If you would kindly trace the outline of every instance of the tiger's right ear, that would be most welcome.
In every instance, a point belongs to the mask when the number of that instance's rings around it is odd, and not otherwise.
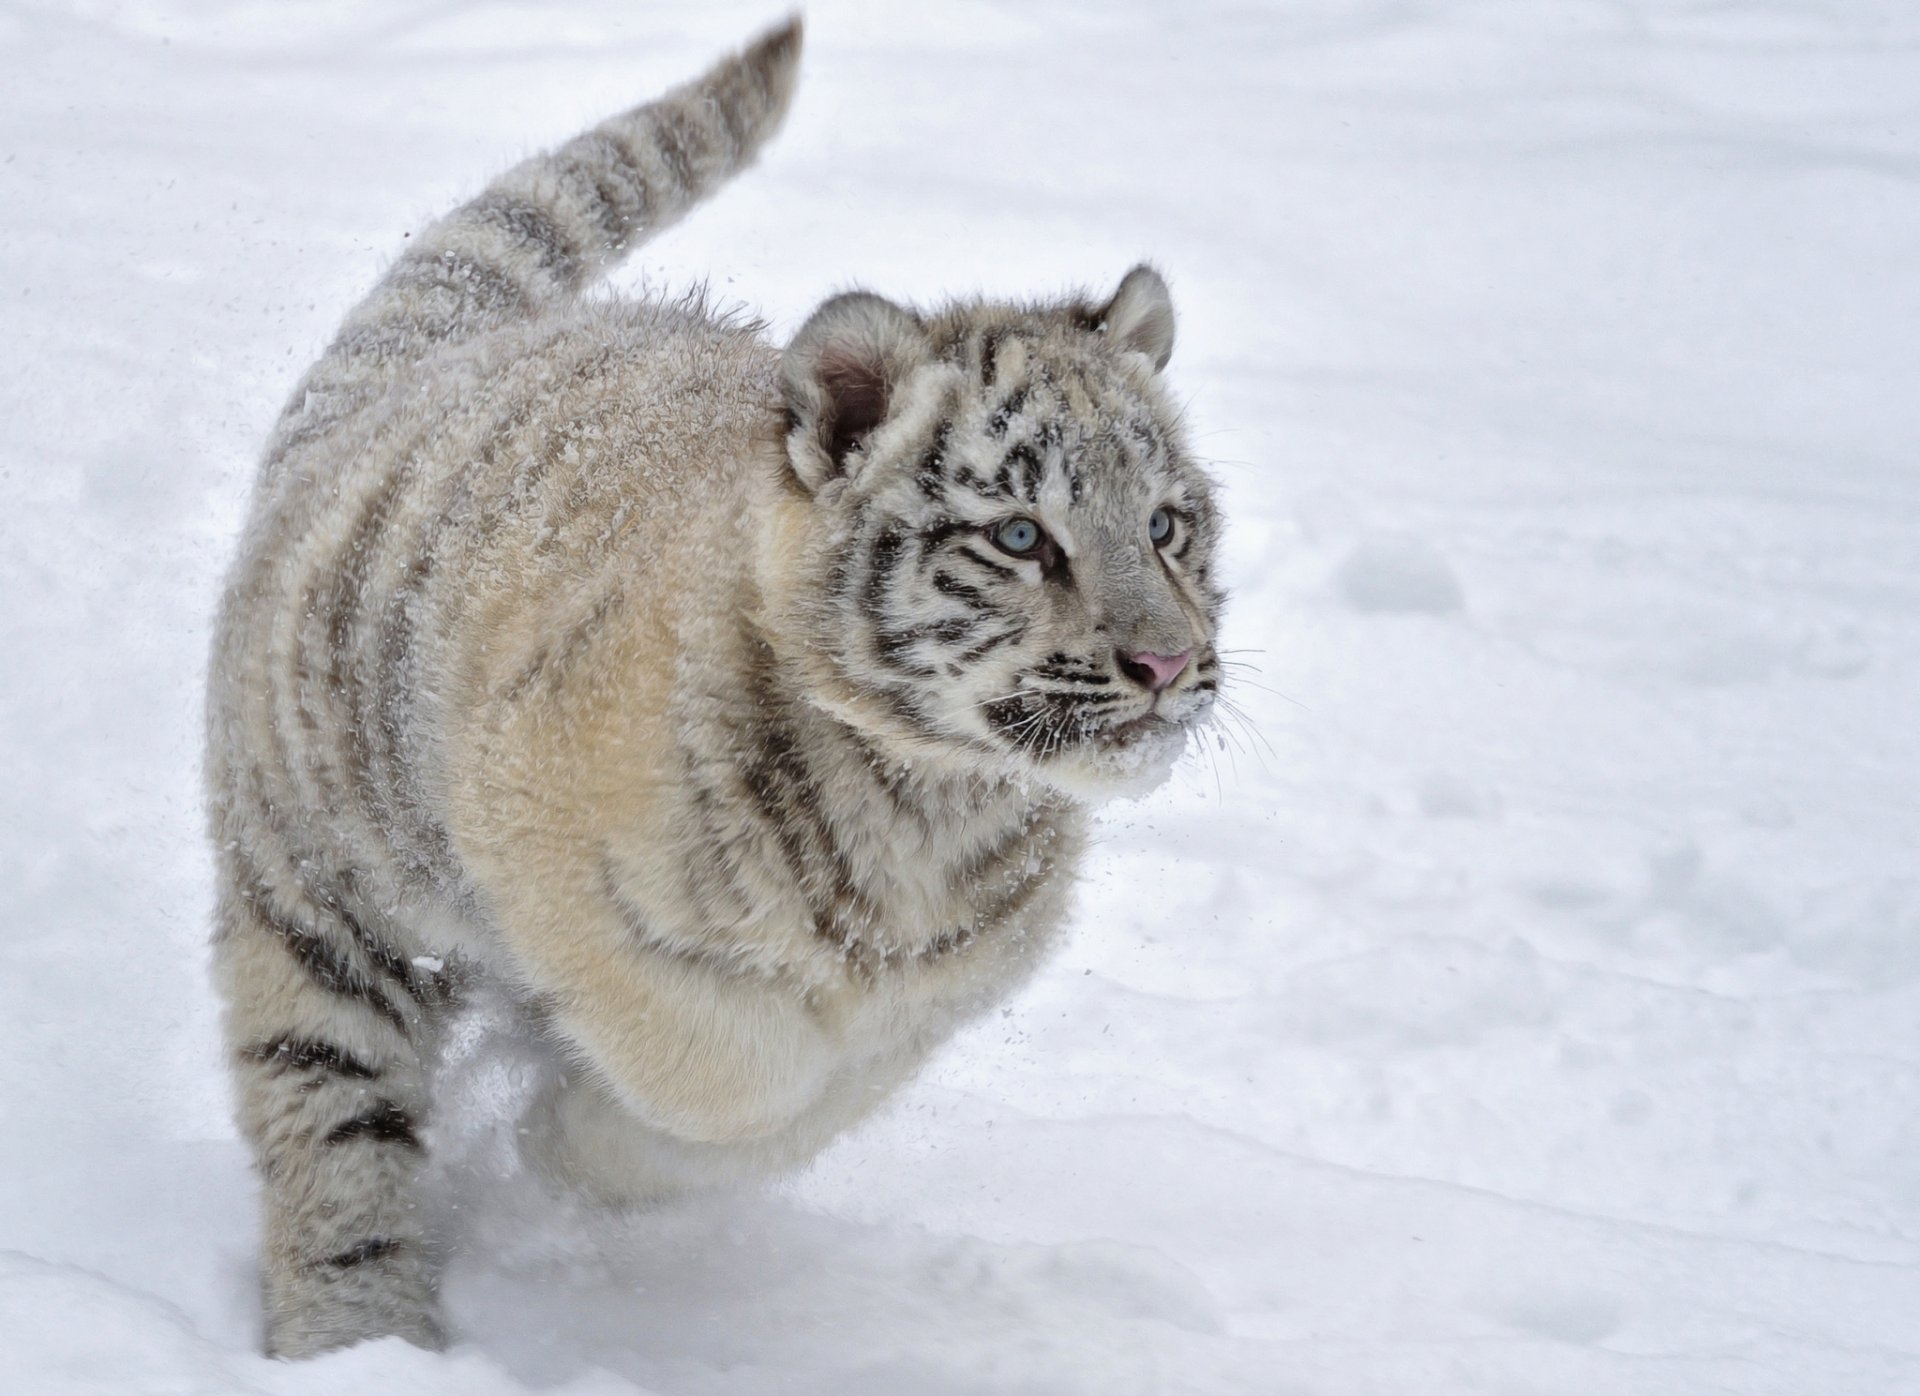
[[[808,489],[815,491],[846,469],[847,459],[889,417],[900,385],[914,369],[934,359],[932,344],[918,319],[904,308],[869,292],[851,292],[828,299],[811,315],[785,351],[782,374],[791,427],[786,443],[794,472]]]

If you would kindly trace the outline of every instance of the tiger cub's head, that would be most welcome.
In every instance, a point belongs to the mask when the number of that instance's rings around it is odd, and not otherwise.
[[[768,596],[769,618],[800,644],[814,695],[894,757],[1044,783],[1083,798],[1142,790],[1162,780],[1183,749],[1188,729],[1210,709],[1221,675],[1214,635],[1223,597],[1214,575],[1218,521],[1211,482],[1193,461],[1160,378],[1171,354],[1174,319],[1165,283],[1151,268],[1130,271],[1110,300],[1028,307],[972,302],[923,316],[869,293],[835,296],[813,314],[786,350],[783,373],[789,421],[777,596]]]

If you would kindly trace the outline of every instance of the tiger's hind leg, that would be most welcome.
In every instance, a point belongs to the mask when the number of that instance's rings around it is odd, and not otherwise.
[[[426,1046],[434,1025],[435,985],[338,903],[325,904],[287,884],[278,889],[231,849],[224,853],[214,958],[227,1005],[226,1025],[243,1129],[253,1148],[264,1194],[263,1274],[267,1353],[295,1358],[389,1334],[436,1349],[446,1343],[437,1305],[438,1261],[413,1194],[426,1155],[421,1132],[427,1105]]]

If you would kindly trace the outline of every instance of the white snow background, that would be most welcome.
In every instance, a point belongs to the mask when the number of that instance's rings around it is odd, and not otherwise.
[[[0,1391],[12,1396],[347,1392],[903,1396],[1249,1393],[1307,1396],[1898,1396],[1920,1388],[1920,7],[1891,0],[1355,0],[812,5],[806,74],[789,127],[755,171],[637,258],[620,283],[678,289],[703,276],[789,333],[818,299],[856,282],[902,298],[1110,285],[1141,256],[1166,269],[1183,319],[1171,373],[1226,492],[1237,702],[1248,718],[1150,800],[1109,810],[1067,948],[1027,994],[965,1035],[881,1117],[783,1186],[611,1223],[504,1184],[467,1208],[473,1242],[448,1281],[460,1341],[442,1357],[390,1340],[297,1366],[255,1355],[252,1180],[229,1117],[204,945],[210,898],[197,788],[199,690],[210,615],[262,437],[299,373],[403,239],[515,159],[686,77],[779,16],[769,3],[9,3],[0,13]],[[468,1093],[482,1106],[512,1073],[476,1059]]]

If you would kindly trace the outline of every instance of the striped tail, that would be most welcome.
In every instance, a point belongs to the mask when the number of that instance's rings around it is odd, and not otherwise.
[[[382,390],[397,367],[572,296],[747,166],[778,128],[792,100],[803,28],[797,16],[697,79],[511,169],[477,197],[429,227],[349,316],[282,416],[268,450],[269,461],[319,436]]]

